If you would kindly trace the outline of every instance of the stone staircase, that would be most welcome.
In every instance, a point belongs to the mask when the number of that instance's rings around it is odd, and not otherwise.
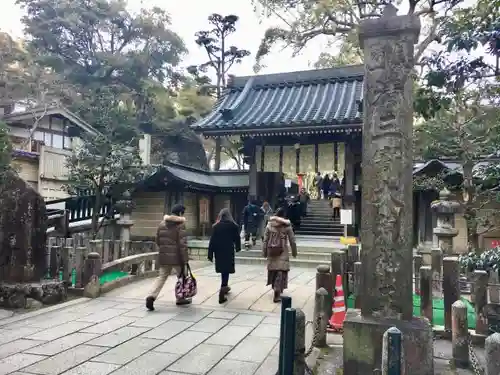
[[[340,223],[340,219],[332,219],[333,210],[330,206],[328,200],[311,200],[308,206],[308,215],[302,219],[300,228],[296,230],[296,235],[338,237],[343,236],[344,232],[344,228]]]
[[[330,236],[322,238],[311,238],[311,236],[302,236],[298,235],[296,239],[298,251],[297,258],[290,257],[291,267],[317,268],[316,267],[321,264],[330,264],[331,260],[331,253],[341,249],[346,248],[338,240]],[[256,245],[247,250],[243,250],[236,254],[235,260],[237,264],[262,264],[264,267],[267,263],[267,260],[262,257],[262,244],[259,240]]]
[[[298,254],[297,258],[290,257],[291,267],[299,267],[315,269],[319,264],[330,264],[331,260],[331,253],[347,247],[340,243],[340,239],[332,236],[321,236],[301,235],[297,234],[296,239]],[[262,257],[262,243],[260,239],[249,250],[242,249],[235,257],[236,264],[261,264],[264,268],[268,261]],[[188,243],[190,258],[194,260],[207,260],[208,240],[206,239],[202,240],[198,239],[189,239]]]

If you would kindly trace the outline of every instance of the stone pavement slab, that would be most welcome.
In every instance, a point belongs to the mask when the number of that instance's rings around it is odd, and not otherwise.
[[[204,374],[218,363],[231,351],[232,347],[230,346],[225,346],[205,344],[201,344],[191,351],[191,352],[168,368],[169,370],[192,374]]]
[[[105,351],[107,348],[87,345],[80,345],[73,348],[37,362],[25,368],[24,371],[31,373],[45,375],[57,375],[76,366],[89,360]]]
[[[63,375],[106,375],[111,373],[120,367],[120,365],[106,363],[90,362],[86,362],[69,370],[63,373]]]
[[[231,309],[243,309],[252,311],[271,312],[279,312],[279,305],[273,303],[272,292],[269,286],[266,286],[267,272],[265,266],[257,265],[236,265],[236,273],[231,275],[229,281],[232,290],[228,297],[228,301],[222,306]],[[292,268],[289,273],[289,287],[284,294],[293,297],[295,307],[304,309],[309,308],[312,312],[315,283],[315,270],[306,268]],[[221,307],[218,302],[218,293],[220,286],[220,275],[215,272],[213,264],[193,271],[198,282],[198,294],[193,300],[194,305],[215,308]],[[107,297],[114,298],[127,299],[136,303],[141,303],[149,291],[153,283],[153,279],[144,279],[107,293]],[[158,298],[158,302],[174,304],[175,300],[173,291],[176,279],[173,275],[167,281]],[[126,316],[130,316],[136,312],[132,311]]]
[[[0,360],[0,375],[10,374],[10,373],[18,370],[31,364],[45,359],[46,357],[42,356],[23,353],[17,353]]]
[[[154,312],[145,311],[143,290],[148,290],[153,280],[142,280],[94,300],[84,298],[47,309],[43,314],[38,311],[0,321],[0,375],[178,375],[187,374],[270,375],[277,371],[277,345],[279,333],[279,305],[272,303],[265,286],[265,271],[259,266],[238,266],[240,273],[231,278],[233,289],[229,303],[220,306],[213,293],[219,286],[219,278],[212,267],[199,270],[196,274],[200,290],[211,283],[206,292],[195,297],[192,305],[179,307],[173,304],[173,294],[168,283],[163,292],[165,297],[157,299]],[[314,294],[313,286],[309,285],[314,275],[310,270],[295,269],[291,272],[289,294],[307,311],[312,310],[305,292],[307,288]],[[300,292],[295,299],[295,290]]]

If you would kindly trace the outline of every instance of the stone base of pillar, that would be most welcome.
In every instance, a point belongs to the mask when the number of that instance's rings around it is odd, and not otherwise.
[[[393,320],[361,317],[361,310],[349,309],[344,322],[343,343],[343,375],[362,375],[373,374],[375,369],[382,369],[382,345],[384,332],[391,327],[397,327],[403,334],[403,343],[404,362],[403,375],[434,375],[433,356],[433,339],[432,328],[426,319],[414,317],[412,321]]]

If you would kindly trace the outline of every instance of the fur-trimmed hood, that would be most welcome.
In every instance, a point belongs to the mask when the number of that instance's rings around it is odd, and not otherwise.
[[[163,218],[163,220],[166,226],[169,226],[183,224],[186,222],[186,218],[182,216],[172,215],[165,215]]]
[[[269,225],[274,226],[290,226],[291,224],[290,220],[277,216],[271,216],[269,219]]]

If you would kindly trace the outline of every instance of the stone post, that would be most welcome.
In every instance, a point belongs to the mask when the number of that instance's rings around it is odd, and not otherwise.
[[[97,298],[100,294],[100,286],[99,277],[101,274],[101,270],[102,264],[100,254],[96,252],[92,252],[87,255],[84,263],[83,282],[84,289],[83,296],[90,298]]]
[[[383,18],[366,20],[359,26],[360,42],[365,54],[363,146],[362,193],[363,216],[361,225],[363,280],[364,297],[361,306],[363,316],[379,315],[385,318],[412,319],[412,266],[413,248],[412,243],[413,195],[412,174],[413,164],[411,148],[413,123],[412,92],[413,81],[412,77],[414,44],[417,40],[420,30],[420,22],[418,18],[410,16],[397,16],[397,9],[391,5],[385,7]]]
[[[123,242],[130,241],[130,228],[133,226],[134,222],[131,218],[131,214],[135,206],[135,205],[131,198],[131,194],[126,190],[123,194],[122,199],[116,203],[116,208],[120,214],[120,218],[117,222],[120,228],[120,240]]]
[[[432,288],[433,295],[437,298],[441,298],[442,292],[442,262],[443,258],[442,254],[443,254],[440,248],[432,248],[431,251],[431,257],[432,279],[433,283]]]
[[[432,326],[433,324],[433,307],[432,284],[432,272],[430,266],[422,266],[420,269],[420,308],[421,316],[427,318]]]
[[[374,370],[381,368],[382,352],[380,343],[386,330],[394,326],[401,331],[404,338],[403,373],[415,375],[433,375],[432,331],[427,319],[413,318],[413,157],[412,153],[414,44],[418,41],[420,30],[420,19],[415,15],[398,16],[396,8],[390,4],[385,7],[381,18],[363,20],[359,28],[359,40],[365,56],[365,65],[363,101],[362,200],[361,241],[362,285],[361,314],[356,310],[348,310],[344,325],[344,337],[343,354],[344,374],[353,375],[373,374]]]
[[[467,307],[463,301],[458,300],[452,304],[452,361],[455,366],[461,368],[468,368],[469,364],[469,353],[468,330]]]
[[[487,304],[487,293],[488,275],[486,271],[480,270],[476,270],[474,273],[474,287],[475,303],[476,325],[476,333],[482,335],[488,335],[489,332],[487,320],[485,315],[484,310]]]
[[[332,277],[330,271],[330,267],[327,265],[317,265],[316,282],[316,291],[323,288],[327,291],[327,295],[324,299],[324,310],[328,317],[328,319],[330,318],[332,311],[333,292]]]
[[[485,375],[496,375],[500,374],[500,333],[495,333],[487,337],[485,341],[485,350],[486,362]]]
[[[489,302],[493,304],[500,304],[500,281],[498,272],[496,272],[492,271],[491,273],[490,271],[489,285],[488,290]]]
[[[326,347],[327,345],[326,336],[327,338],[327,327],[329,316],[331,312],[331,307],[325,311],[325,301],[328,297],[328,293],[325,288],[321,288],[316,291],[315,296],[314,316],[313,327],[314,331],[312,332],[317,332],[317,334],[313,339],[313,346],[319,348]]]
[[[306,318],[305,314],[302,310],[297,308],[296,311],[295,334],[295,353],[293,371],[293,375],[301,375],[305,374],[305,344]]]
[[[445,257],[443,260],[443,286],[444,302],[445,324],[445,331],[449,332],[452,328],[452,305],[460,299],[460,269],[458,257]]]
[[[437,219],[437,225],[432,232],[436,235],[438,242],[438,246],[446,256],[453,254],[453,238],[458,235],[458,230],[454,226],[454,215],[460,211],[461,205],[456,201],[450,200],[450,193],[446,188],[439,193],[439,200],[432,202],[431,209],[436,213]]]
[[[382,361],[382,375],[394,375],[401,374],[404,367],[403,350],[403,340],[402,333],[399,329],[395,327],[391,327],[385,332],[383,336]]]
[[[420,269],[423,265],[423,259],[422,255],[415,255],[413,258],[413,271],[414,291],[417,295],[418,293],[420,283],[419,279],[420,275]]]
[[[361,282],[362,276],[362,263],[360,262],[356,262],[354,263],[353,272],[353,291],[355,298],[355,308],[359,310],[361,302],[362,297],[361,292],[362,294],[362,287],[361,289],[362,280]]]
[[[331,268],[332,286],[332,290],[334,290],[336,285],[336,279],[339,274],[342,278],[342,282],[343,290],[345,298],[347,298],[348,294],[348,287],[346,286],[348,278],[347,277],[346,267],[347,259],[347,254],[345,250],[340,251],[336,251],[331,254]],[[345,303],[347,306],[347,299]]]
[[[359,261],[360,260],[359,253],[359,245],[348,245],[347,252],[347,260],[349,264],[354,264],[354,263]]]

